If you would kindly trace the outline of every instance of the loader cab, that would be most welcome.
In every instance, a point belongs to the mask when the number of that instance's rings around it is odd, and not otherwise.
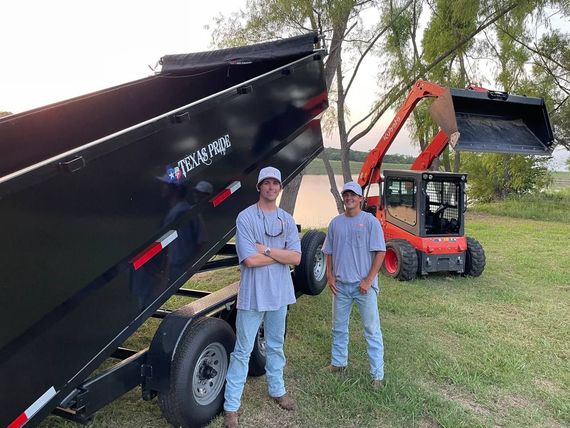
[[[386,221],[416,236],[424,237],[437,236],[463,236],[464,230],[465,192],[466,174],[424,171],[384,170],[384,183],[383,200]]]

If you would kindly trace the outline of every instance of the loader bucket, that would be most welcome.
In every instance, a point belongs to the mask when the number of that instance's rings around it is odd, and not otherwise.
[[[544,100],[540,98],[513,95],[501,92],[454,89],[450,89],[449,93],[445,93],[433,103],[430,111],[434,119],[450,138],[452,146],[458,151],[489,152],[534,155],[548,155],[552,152],[553,135]],[[454,136],[455,131],[459,131],[459,139],[457,144],[453,145]]]

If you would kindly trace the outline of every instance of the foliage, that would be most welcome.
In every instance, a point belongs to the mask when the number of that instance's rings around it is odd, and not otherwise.
[[[546,167],[547,159],[543,158],[534,158],[530,156],[499,154],[478,154],[471,153],[463,155],[462,164],[463,170],[468,173],[468,192],[470,197],[477,201],[486,202],[501,200],[511,194],[520,195],[540,191],[549,185],[551,181],[551,177]]]
[[[3,117],[8,116],[12,114],[11,112],[4,111],[0,111],[0,118]]]
[[[332,107],[325,116],[325,128],[330,131],[335,116],[340,142],[344,180],[351,179],[350,147],[371,130],[380,118],[396,103],[401,103],[415,81],[420,77],[448,87],[465,87],[470,83],[518,93],[545,97],[550,112],[558,144],[570,144],[569,35],[551,28],[548,18],[553,15],[568,16],[570,8],[566,0],[400,0],[358,2],[354,0],[248,0],[245,11],[219,20],[214,40],[220,47],[275,38],[320,29],[328,39],[329,51],[325,72]],[[353,119],[345,103],[363,60],[375,54],[381,58],[378,87],[383,93],[365,117]],[[428,101],[417,107],[408,123],[422,150],[427,146],[438,130],[429,116]],[[493,183],[492,198],[540,187],[545,183],[540,174],[530,174],[539,181],[533,184],[509,184],[504,191],[497,191],[498,183]],[[460,167],[461,156],[446,149],[434,163],[433,168],[457,171]],[[324,156],[333,194],[339,204],[339,197],[325,152]],[[529,159],[517,161],[509,163],[523,163],[533,170],[540,170],[542,163],[538,159],[534,165]],[[512,176],[511,171],[505,170],[493,176]],[[371,24],[364,17],[377,16],[377,21]]]
[[[512,195],[500,202],[490,203],[478,203],[471,207],[470,211],[508,217],[529,219],[545,221],[550,221],[570,224],[570,188],[566,187],[555,192],[536,192],[531,194],[517,195]]]

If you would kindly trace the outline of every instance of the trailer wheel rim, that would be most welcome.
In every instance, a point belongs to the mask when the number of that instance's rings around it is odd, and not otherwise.
[[[209,404],[214,401],[220,392],[224,384],[228,367],[228,356],[225,348],[221,343],[217,342],[208,345],[199,356],[193,373],[192,386],[193,397],[198,404],[204,406]]]
[[[392,248],[388,248],[385,255],[384,264],[385,268],[388,273],[393,274],[397,272],[398,266],[398,258],[396,253]]]
[[[258,346],[259,351],[261,355],[266,356],[266,340],[264,332],[264,322],[262,322],[258,331],[257,337],[256,338]]]
[[[322,250],[322,245],[318,245],[314,258],[313,271],[314,277],[317,282],[321,281],[325,275],[326,271],[326,265],[325,258],[324,254]]]

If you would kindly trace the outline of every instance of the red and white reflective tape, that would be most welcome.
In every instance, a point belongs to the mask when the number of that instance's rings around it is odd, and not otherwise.
[[[241,182],[237,181],[235,181],[232,183],[223,190],[217,195],[210,200],[215,208],[219,205],[226,199],[240,188],[241,188]]]
[[[170,230],[156,241],[136,256],[133,258],[131,262],[135,270],[137,270],[172,242],[178,237],[177,230]]]
[[[52,386],[29,407],[12,422],[6,428],[19,428],[23,426],[29,420],[45,405],[56,395],[56,389]]]

